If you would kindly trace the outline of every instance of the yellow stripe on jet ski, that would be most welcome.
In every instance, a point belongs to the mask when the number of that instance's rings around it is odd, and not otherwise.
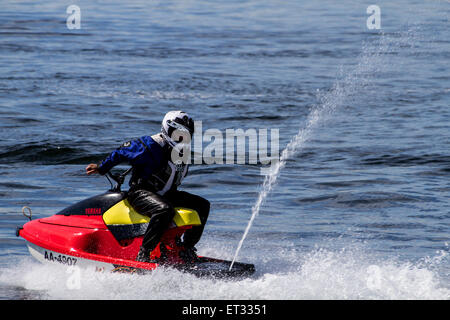
[[[103,219],[106,225],[119,225],[136,224],[147,223],[151,220],[149,217],[142,215],[136,212],[132,207],[127,200],[122,200],[113,206],[103,214]]]
[[[113,206],[103,214],[103,219],[106,225],[121,225],[140,224],[147,223],[151,220],[149,217],[142,215],[136,212],[132,207],[127,200],[122,200]],[[180,207],[176,207],[175,210],[176,212],[173,221],[178,227],[192,225],[202,225],[197,211],[192,209]]]
[[[198,214],[196,210],[191,209],[187,208],[177,207],[175,209],[176,212],[173,220],[174,222],[178,227],[190,225],[201,225],[201,222]]]

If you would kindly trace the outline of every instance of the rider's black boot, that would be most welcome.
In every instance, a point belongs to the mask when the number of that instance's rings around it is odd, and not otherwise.
[[[150,251],[143,247],[141,247],[136,258],[136,261],[143,262],[148,262],[146,263],[154,262],[156,262],[150,259]]]
[[[199,259],[196,252],[198,250],[194,247],[185,247],[184,250],[180,251],[179,255],[182,258],[184,262],[188,264],[192,264],[198,262],[199,260]]]

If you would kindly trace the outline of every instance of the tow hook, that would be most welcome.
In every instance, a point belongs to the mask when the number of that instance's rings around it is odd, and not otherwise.
[[[26,217],[31,221],[32,217],[32,212],[30,207],[26,206],[25,205],[22,209],[22,214]],[[27,210],[28,210],[28,214],[24,211]]]

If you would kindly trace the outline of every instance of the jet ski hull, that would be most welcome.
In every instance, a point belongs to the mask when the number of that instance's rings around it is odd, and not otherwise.
[[[47,263],[69,267],[74,266],[89,270],[93,270],[99,272],[115,272],[135,274],[147,274],[160,267],[175,269],[202,277],[227,278],[242,278],[250,276],[255,272],[254,264],[235,262],[232,269],[230,270],[231,261],[199,256],[198,261],[194,263],[187,264],[183,263],[165,264],[139,262],[132,260],[80,251],[74,248],[68,249],[55,248],[55,245],[45,244],[41,241],[39,245],[28,240],[26,242],[30,254],[37,260],[42,263]],[[26,228],[20,228],[17,234],[25,239],[29,238],[24,231]]]
[[[109,257],[91,256],[77,254],[71,255],[61,253],[40,247],[28,241],[27,246],[30,253],[35,259],[42,263],[58,264],[68,267],[74,266],[89,270],[93,270],[97,272],[109,272],[114,273],[116,272],[134,274],[147,274],[152,271],[157,269],[159,265],[155,263],[147,263],[121,259],[113,259]],[[172,268],[201,277],[228,278],[240,278],[247,277],[253,274],[255,270],[254,265],[237,262],[235,262],[232,269],[230,270],[231,261],[217,259],[205,257],[199,257],[198,262],[190,264],[162,265],[166,268]]]
[[[201,223],[196,211],[188,208],[175,208],[176,212],[172,224],[165,232],[161,238],[159,245],[150,253],[150,258],[164,264],[140,262],[135,260],[141,246],[144,233],[151,218],[139,214],[130,206],[126,199],[126,193],[112,191],[80,201],[52,216],[29,221],[17,230],[17,235],[25,239],[31,254],[39,261],[62,264],[68,266],[91,267],[98,271],[143,273],[152,271],[161,266],[174,268],[200,276],[229,277],[239,277],[248,276],[254,273],[254,264],[235,263],[230,271],[231,261],[203,257],[199,257],[194,263],[187,263],[182,256],[183,247],[178,243],[185,231]]]

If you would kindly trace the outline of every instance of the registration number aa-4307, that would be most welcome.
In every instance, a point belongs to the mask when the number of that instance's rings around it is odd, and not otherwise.
[[[61,254],[59,254],[49,251],[45,250],[44,255],[44,259],[53,262],[55,262],[71,266],[74,265],[76,265],[77,261],[77,258],[72,257]]]

